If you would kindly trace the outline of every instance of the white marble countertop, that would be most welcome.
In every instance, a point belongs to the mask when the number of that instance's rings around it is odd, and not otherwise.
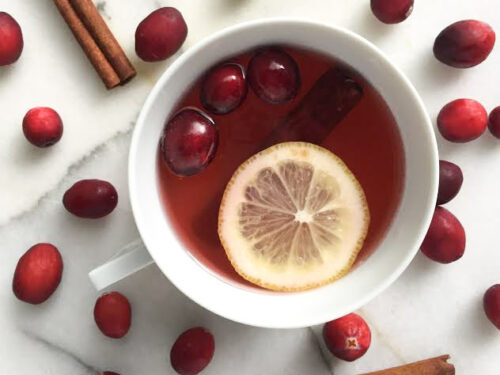
[[[21,61],[0,71],[0,374],[72,374],[94,374],[97,370],[110,369],[123,374],[173,374],[168,359],[169,348],[179,333],[192,326],[204,325],[214,333],[216,340],[216,358],[203,374],[284,374],[291,375],[318,374],[353,375],[447,353],[451,354],[458,374],[499,375],[500,333],[485,319],[481,301],[484,291],[491,285],[500,281],[500,254],[498,240],[500,201],[496,196],[500,182],[500,142],[488,134],[469,144],[459,145],[447,143],[438,136],[441,158],[460,164],[466,178],[461,193],[448,207],[462,222],[468,235],[466,255],[459,261],[447,266],[434,263],[419,254],[401,278],[385,292],[359,311],[372,327],[372,346],[366,355],[354,363],[340,362],[325,353],[314,329],[280,331],[246,327],[215,316],[194,304],[174,288],[154,265],[119,283],[114,288],[130,298],[133,308],[133,325],[127,337],[118,341],[107,339],[95,327],[91,311],[98,294],[91,286],[86,273],[111,257],[116,250],[138,236],[128,202],[126,162],[131,130],[143,102],[159,75],[175,57],[164,63],[146,64],[138,61],[133,50],[135,28],[139,21],[159,6],[174,6],[182,11],[189,26],[189,33],[184,50],[214,31],[242,21],[273,16],[297,16],[344,26],[362,35],[380,47],[411,79],[422,96],[433,119],[447,101],[460,97],[472,97],[482,102],[488,110],[500,104],[500,49],[498,45],[486,63],[466,71],[454,70],[436,62],[432,55],[433,40],[441,29],[456,20],[474,18],[488,22],[500,33],[500,2],[493,0],[417,0],[414,12],[407,21],[397,26],[386,26],[373,19],[367,0],[128,0],[98,0],[99,8],[138,69],[138,77],[126,87],[106,92],[50,0],[0,0],[0,10],[12,14],[23,27],[25,46]],[[42,241],[53,242],[62,252],[65,263],[63,281],[52,299],[39,306],[26,305],[15,299],[11,290],[12,274],[19,257],[33,244]],[[60,204],[63,192],[79,178],[100,178],[110,180],[119,190],[120,201],[116,211],[104,220],[82,221],[68,215]],[[29,108],[40,105],[51,106],[58,110],[66,125],[62,141],[51,149],[37,150],[26,142],[21,131],[22,117]]]

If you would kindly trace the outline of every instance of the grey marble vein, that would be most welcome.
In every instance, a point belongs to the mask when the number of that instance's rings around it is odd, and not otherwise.
[[[85,156],[78,160],[69,167],[63,177],[48,191],[44,194],[29,208],[23,211],[18,214],[11,217],[4,223],[0,224],[0,229],[4,228],[13,222],[21,219],[31,212],[35,210],[40,206],[41,202],[49,196],[53,191],[57,189],[64,180],[73,170],[77,169],[88,161],[95,157],[96,153],[97,154],[107,146],[107,144],[116,140],[123,136],[128,138],[131,134],[136,121],[130,121],[130,126],[127,130],[123,131],[119,131],[114,135],[110,138],[101,143],[97,146],[88,152]]]
[[[63,355],[78,365],[84,370],[86,374],[93,375],[101,372],[93,366],[87,363],[73,353],[63,348],[52,342],[47,339],[25,330],[21,332],[27,337],[37,342],[47,348],[53,351]]]

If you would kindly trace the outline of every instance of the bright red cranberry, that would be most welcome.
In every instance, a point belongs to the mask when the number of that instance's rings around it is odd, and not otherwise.
[[[201,87],[200,98],[204,108],[216,114],[226,114],[234,110],[242,103],[246,96],[248,90],[243,67],[237,64],[229,63],[215,68],[207,75]]]
[[[184,19],[181,13],[176,9],[172,7],[164,7],[153,12],[138,25],[135,36],[135,47],[137,55],[145,61],[154,62],[164,60],[170,57],[178,51],[186,39],[188,30]]]
[[[17,298],[25,302],[32,304],[40,304],[47,300],[54,292],[57,288],[61,280],[63,269],[63,260],[57,248],[51,244],[45,243],[40,243],[33,246],[20,258],[16,267],[13,279],[13,291]]]
[[[103,295],[97,300],[94,309],[94,318],[97,325],[101,332],[108,337],[118,339],[124,337],[129,331],[131,324],[131,315],[132,315],[130,303],[126,297],[120,293],[116,292],[112,292]]]
[[[89,218],[94,219],[103,217],[111,213],[115,208],[118,202],[118,193],[112,184],[106,181],[95,179],[89,179],[87,180],[81,180],[77,182],[69,189],[65,193],[63,199],[64,207],[71,213],[82,218]]]
[[[24,44],[23,39],[22,31],[15,19],[5,12],[0,12],[0,66],[10,65],[18,60],[22,52]]]
[[[62,120],[56,111],[50,108],[44,107],[37,107],[28,111],[23,120],[23,131],[25,136],[29,142],[38,147],[48,147],[56,143],[61,139],[63,132],[63,124]]]
[[[323,328],[323,337],[327,347],[334,356],[346,361],[353,361],[364,355],[370,347],[371,339],[371,332],[369,327],[363,318],[355,313],[352,313],[338,319],[326,323]]]
[[[215,342],[212,334],[203,328],[199,327],[195,327],[186,331],[179,336],[172,347],[170,354],[171,364],[175,371],[182,375],[196,375],[208,366],[213,357],[215,349]]]
[[[440,160],[439,165],[439,187],[438,191],[437,204],[440,205],[447,203],[453,199],[457,195],[461,188],[463,181],[463,175],[460,167],[453,163],[444,160]]]
[[[388,24],[394,24],[399,23],[405,20],[409,17],[413,10],[414,0],[371,0],[371,8],[374,15],[382,22]]]
[[[477,101],[470,99],[457,99],[444,106],[439,113],[437,121],[439,130],[444,138],[452,142],[463,143],[468,142],[477,138],[486,130],[488,123],[488,115],[484,107]]]
[[[422,244],[421,249],[424,254],[431,259],[437,262],[447,264],[455,261],[461,258],[464,254],[466,242],[466,235],[463,227],[457,218],[450,212],[444,208],[438,206],[435,210],[430,227]]]
[[[483,305],[486,315],[491,322],[500,330],[500,284],[496,284],[489,288],[484,295],[483,301]]]
[[[248,69],[248,76],[249,84],[257,95],[265,101],[274,104],[282,104],[291,101],[297,95],[301,82],[300,73],[297,64],[292,57],[285,52],[278,48],[266,48],[257,51],[250,61]]]
[[[489,117],[489,121],[488,126],[490,131],[496,138],[500,138],[500,106],[494,108],[490,114]]]
[[[465,20],[454,23],[443,30],[436,38],[433,49],[435,57],[444,64],[458,68],[468,68],[479,64],[485,60],[493,49],[495,42],[495,33],[489,25],[483,22],[475,20]]]
[[[181,176],[190,176],[199,173],[205,169],[215,156],[218,144],[218,133],[214,122],[209,116],[200,111],[190,108],[186,108],[177,113],[174,117],[166,123],[160,143],[161,153],[164,160],[171,171],[175,174]]]

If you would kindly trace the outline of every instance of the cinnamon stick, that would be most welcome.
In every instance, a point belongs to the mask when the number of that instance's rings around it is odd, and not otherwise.
[[[450,357],[449,355],[442,355],[442,356],[421,361],[401,366],[379,371],[363,374],[360,375],[455,375],[455,368],[452,364],[447,362]]]
[[[120,78],[122,84],[126,83],[135,76],[136,72],[134,68],[126,56],[123,50],[108,27],[97,8],[91,0],[70,0],[71,4],[90,33]]]
[[[81,4],[81,14],[91,14],[91,16],[81,18],[73,6],[70,0],[53,0],[56,6],[78,42],[82,48],[96,71],[107,88],[111,89],[127,82],[135,75],[135,70],[128,60],[123,51],[93,4],[97,15],[89,10],[88,4]]]

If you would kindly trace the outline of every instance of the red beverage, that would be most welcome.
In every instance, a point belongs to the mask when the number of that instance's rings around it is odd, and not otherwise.
[[[200,88],[203,76],[180,98],[177,110],[187,107],[195,107],[208,114],[216,124],[219,133],[218,148],[214,158],[205,170],[191,177],[179,177],[171,172],[162,158],[158,156],[158,181],[162,200],[170,221],[183,244],[198,261],[221,276],[245,285],[251,285],[238,275],[231,265],[218,238],[217,227],[219,204],[226,185],[234,172],[247,158],[264,148],[283,141],[300,140],[317,143],[333,152],[344,161],[363,187],[367,200],[371,217],[368,235],[356,262],[357,265],[375,250],[386,234],[397,211],[402,195],[405,176],[405,165],[403,143],[394,117],[381,95],[358,73],[339,61],[315,52],[290,47],[284,49],[297,63],[301,78],[300,88],[296,96],[289,102],[277,105],[261,99],[250,88],[242,104],[230,113],[217,115],[204,110],[200,98]],[[321,102],[323,91],[318,90],[318,82],[332,72],[332,68],[343,72],[355,81],[362,93],[349,110],[332,114],[342,116],[326,133],[324,128],[315,134],[317,125],[313,120],[306,132],[297,132],[297,123],[305,118],[303,105],[317,99]],[[246,67],[254,51],[225,60]],[[315,110],[305,120],[323,116]],[[291,124],[290,129],[296,134],[287,134],[287,128],[282,124]],[[330,107],[327,113],[333,113]],[[302,119],[294,122],[298,116]]]

